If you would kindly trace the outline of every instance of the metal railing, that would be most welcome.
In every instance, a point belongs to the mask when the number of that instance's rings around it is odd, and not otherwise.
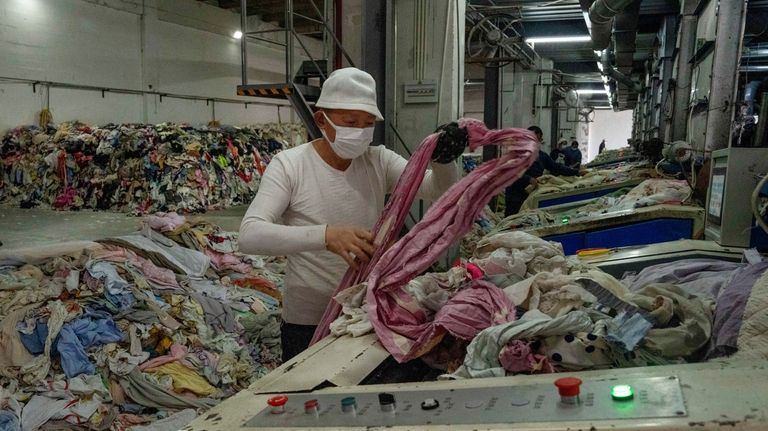
[[[278,28],[249,31],[247,21],[247,10],[248,0],[240,0],[241,8],[241,18],[240,23],[243,36],[241,40],[241,77],[242,85],[248,85],[248,75],[247,71],[248,59],[247,48],[248,40],[255,40],[280,46],[285,48],[285,83],[292,83],[294,71],[294,42],[297,42],[304,54],[313,64],[323,80],[326,78],[321,67],[295,29],[294,24],[294,17],[317,24],[322,25],[323,42],[332,40],[334,49],[338,49],[350,65],[354,67],[354,62],[328,23],[328,19],[313,0],[306,0],[317,15],[316,19],[294,11],[294,0],[286,0],[284,16],[285,21],[284,28]],[[270,33],[284,33],[283,42],[266,38],[261,36]]]

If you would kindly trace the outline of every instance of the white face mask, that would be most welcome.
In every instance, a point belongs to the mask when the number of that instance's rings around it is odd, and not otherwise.
[[[371,142],[373,141],[374,127],[360,128],[336,126],[323,111],[327,122],[333,127],[336,133],[335,140],[332,142],[328,137],[324,130],[321,129],[322,136],[329,142],[332,149],[338,156],[344,159],[351,160],[361,156],[366,150]]]

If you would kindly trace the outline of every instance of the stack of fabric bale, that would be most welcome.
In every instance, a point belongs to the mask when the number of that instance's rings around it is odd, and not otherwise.
[[[81,123],[73,122],[45,128],[26,126],[9,130],[0,143],[0,204],[25,208],[40,206],[63,210],[94,209],[146,214],[158,211],[178,211],[196,213],[250,202],[258,187],[259,180],[272,156],[283,149],[304,141],[302,128],[294,124],[239,128],[228,126],[218,128],[192,127],[167,123],[155,125],[127,124],[92,127]]]
[[[140,232],[74,247],[66,253],[48,257],[46,249],[36,258],[9,251],[0,260],[0,430],[57,429],[79,427],[99,430],[116,429],[163,420],[178,430],[205,409],[244,388],[279,365],[281,355],[279,318],[284,259],[244,255],[237,250],[237,233],[227,232],[203,220],[188,220],[174,213],[160,213],[144,218]]]

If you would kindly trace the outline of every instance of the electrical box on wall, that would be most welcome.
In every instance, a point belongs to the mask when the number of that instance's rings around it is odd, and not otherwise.
[[[404,85],[404,103],[407,104],[432,103],[437,103],[438,99],[438,87],[436,81],[432,80],[433,81],[418,81],[406,82]]]
[[[751,195],[758,182],[755,175],[768,171],[768,148],[729,148],[712,152],[712,165],[706,211],[705,234],[706,239],[713,240],[723,246],[748,247],[768,247],[768,240],[760,227],[755,225],[751,204]]]

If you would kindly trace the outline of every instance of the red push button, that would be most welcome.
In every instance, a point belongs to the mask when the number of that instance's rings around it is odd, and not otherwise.
[[[317,399],[313,399],[309,400],[304,403],[305,411],[306,414],[317,414],[318,412],[319,407],[319,403]]]
[[[276,396],[271,398],[268,400],[268,404],[273,407],[275,407],[284,406],[287,402],[289,397],[282,395],[278,396]]]
[[[281,395],[270,398],[267,402],[270,407],[271,405],[271,413],[276,414],[280,414],[285,412],[284,407],[288,400],[288,396]]]
[[[561,403],[565,405],[578,405],[579,403],[580,386],[583,382],[579,379],[574,377],[565,377],[567,378],[562,378],[555,381],[555,385],[557,386],[561,399]]]
[[[574,377],[567,377],[565,378],[561,378],[555,381],[554,384],[558,389],[560,396],[567,397],[571,397],[580,395],[580,386],[583,382],[579,379]]]

